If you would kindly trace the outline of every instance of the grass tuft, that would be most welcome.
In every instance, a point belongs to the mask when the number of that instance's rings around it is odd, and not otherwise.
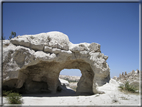
[[[121,85],[118,87],[122,90],[120,91],[126,91],[130,92],[135,93],[137,89],[132,85],[130,85],[128,81],[123,85]]]

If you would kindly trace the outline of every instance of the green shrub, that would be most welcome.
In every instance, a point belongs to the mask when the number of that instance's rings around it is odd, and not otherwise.
[[[2,93],[3,96],[6,96],[10,93],[12,93],[12,90],[10,91],[3,90]]]
[[[126,90],[133,92],[137,91],[136,90],[135,87],[134,87],[131,85],[129,85],[129,82],[126,82],[125,86]]]
[[[11,104],[22,104],[22,102],[23,102],[21,98],[23,97],[18,93],[10,93],[7,95],[7,99],[10,105]]]
[[[121,85],[118,87],[122,90],[132,92],[134,92],[132,93],[136,92],[136,88],[132,85],[130,85],[128,81],[123,85]]]

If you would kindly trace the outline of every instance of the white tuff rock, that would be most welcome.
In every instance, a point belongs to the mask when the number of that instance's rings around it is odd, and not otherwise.
[[[90,43],[92,44],[86,43],[74,44],[70,42],[68,37],[67,35],[60,32],[54,31],[52,32],[42,33],[34,35],[28,35],[18,36],[10,40],[3,40],[3,58],[2,62],[3,66],[3,87],[5,88],[10,87],[8,88],[13,88],[26,90],[26,92],[39,92],[43,90],[47,90],[54,93],[58,90],[60,90],[60,85],[61,85],[58,78],[59,78],[60,71],[64,69],[80,69],[82,74],[82,75],[78,83],[77,89],[77,93],[102,93],[96,89],[97,84],[102,85],[109,81],[110,77],[110,70],[108,65],[106,61],[108,57],[101,53],[100,48],[100,44],[96,43]]]

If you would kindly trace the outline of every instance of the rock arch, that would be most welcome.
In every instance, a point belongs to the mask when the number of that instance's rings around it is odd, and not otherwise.
[[[61,70],[66,69],[80,69],[82,75],[79,81],[77,88],[77,93],[85,93],[89,94],[102,93],[96,89],[97,85],[102,85],[109,81],[110,77],[110,70],[108,65],[106,61],[108,57],[101,53],[100,49],[100,45],[96,43],[90,43],[92,44],[87,43],[73,44],[69,41],[68,36],[60,32],[54,31],[53,32],[41,33],[42,34],[32,35],[25,35],[16,37],[10,40],[4,40],[3,43],[3,86],[9,86],[10,80],[14,79],[16,85],[11,85],[11,87],[15,87],[15,88],[19,89],[23,87],[29,92],[34,91],[36,92],[40,91],[45,89],[47,92],[47,90],[53,93],[56,93],[60,88],[59,73],[60,75]],[[39,87],[34,89],[34,87]]]

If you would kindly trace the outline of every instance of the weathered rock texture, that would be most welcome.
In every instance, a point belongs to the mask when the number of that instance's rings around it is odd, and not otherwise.
[[[125,73],[123,71],[122,74],[119,74],[119,77],[114,76],[113,79],[114,79],[121,82],[121,83],[125,84],[127,81],[137,89],[139,89],[139,86],[141,82],[140,81],[140,76],[141,74],[140,73],[142,72],[137,69],[136,71],[133,70],[127,74],[126,70]]]
[[[10,40],[4,40],[3,43],[3,63],[2,61],[3,67],[3,87],[6,88],[14,88],[24,90],[29,93],[33,92],[38,93],[36,92],[49,91],[55,94],[57,90],[60,90],[60,86],[61,86],[60,82],[58,78],[59,78],[60,71],[64,69],[80,69],[82,75],[78,83],[77,92],[78,93],[100,93],[96,88],[97,84],[102,85],[109,81],[110,77],[110,70],[108,65],[106,61],[108,57],[101,53],[100,49],[100,45],[97,43],[92,43],[90,44],[88,43],[72,44],[69,40],[68,36],[60,32],[54,31],[53,32],[43,33],[42,33],[35,35],[28,35],[18,36]]]

